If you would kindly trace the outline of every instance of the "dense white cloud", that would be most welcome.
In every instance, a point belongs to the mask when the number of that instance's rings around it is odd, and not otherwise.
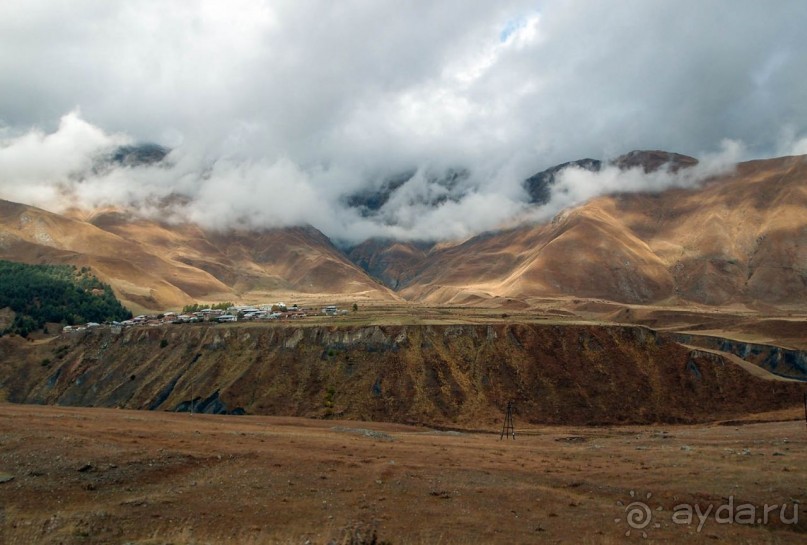
[[[724,139],[745,143],[744,157],[807,152],[807,74],[806,3],[800,2],[628,0],[612,4],[593,0],[396,2],[390,1],[164,1],[31,0],[0,4],[0,197],[52,207],[76,204],[132,203],[147,208],[172,193],[188,197],[173,210],[178,217],[214,219],[217,225],[271,226],[310,222],[335,237],[354,240],[377,235],[408,237],[460,237],[499,225],[525,210],[522,178],[554,164],[583,157],[609,158],[632,149],[662,149],[700,156],[719,153]],[[344,206],[344,195],[402,171],[437,172],[460,167],[471,170],[461,197],[430,208],[423,199],[439,189],[414,179],[375,217],[364,217]],[[151,167],[87,174],[96,155],[126,141],[155,141],[172,147],[171,168]],[[565,195],[590,196],[609,184],[584,178]],[[661,176],[634,183],[643,189],[678,182]]]
[[[62,198],[61,194],[74,183],[74,176],[91,169],[94,156],[102,149],[107,149],[126,142],[126,138],[122,136],[110,136],[100,129],[82,120],[76,111],[61,118],[58,129],[50,134],[37,130],[32,130],[17,137],[0,143],[0,188],[3,196],[10,199],[52,207],[56,207]]]
[[[640,166],[628,169],[622,169],[613,164],[605,164],[601,170],[595,172],[572,166],[561,171],[552,189],[552,198],[546,205],[531,209],[527,215],[531,220],[545,221],[564,209],[576,206],[602,194],[642,192],[654,192],[674,187],[683,188],[693,188],[708,178],[731,172],[745,153],[745,149],[741,142],[726,140],[721,143],[720,151],[707,154],[694,166],[680,169],[664,168],[648,173]]]

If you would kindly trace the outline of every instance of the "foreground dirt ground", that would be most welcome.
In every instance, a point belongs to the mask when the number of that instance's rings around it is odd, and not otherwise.
[[[804,543],[807,539],[807,432],[801,408],[715,425],[590,428],[547,427],[525,430],[515,420],[517,440],[500,440],[498,431],[450,432],[386,424],[249,416],[231,417],[136,411],[1,404],[0,413],[0,544],[100,544],[371,543],[374,532],[378,543],[598,543],[647,542]],[[737,508],[744,503],[754,505],[757,522],[748,525]],[[685,523],[683,504],[695,513],[691,524]],[[764,505],[779,506],[762,520]],[[701,526],[696,510],[709,514]]]

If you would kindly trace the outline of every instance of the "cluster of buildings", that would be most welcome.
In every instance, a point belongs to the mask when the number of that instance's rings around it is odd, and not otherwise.
[[[253,306],[233,306],[226,309],[216,309],[208,308],[193,312],[179,313],[169,311],[156,315],[140,315],[128,320],[106,324],[115,327],[146,326],[160,326],[168,324],[179,324],[209,322],[224,323],[228,322],[286,320],[300,319],[313,315],[337,316],[349,314],[346,310],[341,310],[335,305],[326,306],[319,310],[308,308],[302,308],[295,304],[289,307],[281,303]],[[101,324],[91,322],[83,326],[67,326],[63,327],[63,332],[80,331],[101,326]]]
[[[313,312],[312,309],[301,308],[296,305],[289,307],[282,303],[254,306],[233,306],[225,310],[219,309],[203,309],[194,313],[180,314],[170,312],[164,313],[164,319],[174,324],[215,321],[219,323],[241,321],[290,319],[304,318]]]

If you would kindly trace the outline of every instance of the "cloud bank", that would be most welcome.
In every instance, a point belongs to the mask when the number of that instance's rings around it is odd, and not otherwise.
[[[311,223],[336,239],[353,242],[372,236],[407,238],[461,238],[526,215],[542,217],[616,186],[650,190],[697,182],[661,172],[654,175],[571,172],[562,178],[554,200],[539,212],[529,208],[520,182],[529,175],[555,164],[584,157],[610,158],[633,149],[663,149],[705,158],[697,173],[713,172],[703,165],[753,157],[807,153],[807,39],[803,37],[807,6],[800,2],[761,3],[747,0],[710,2],[630,0],[616,4],[593,1],[407,2],[352,0],[341,2],[257,1],[120,2],[33,0],[0,10],[0,197],[55,209],[67,206],[134,205],[142,211],[219,226],[267,227]],[[94,170],[98,158],[121,144],[154,141],[172,148],[167,164]],[[417,173],[374,215],[363,215],[345,204],[347,195],[380,187],[387,178],[409,171]],[[467,169],[469,175],[440,200],[444,187],[431,182],[452,169]],[[168,212],[161,204],[170,196],[174,205]]]

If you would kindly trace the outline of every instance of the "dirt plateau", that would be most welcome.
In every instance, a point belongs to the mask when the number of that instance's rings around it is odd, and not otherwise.
[[[802,384],[762,380],[721,356],[679,344],[647,328],[641,326],[510,324],[491,325],[343,326],[238,326],[204,325],[160,328],[100,329],[57,336],[45,341],[27,342],[17,337],[0,337],[0,398],[10,402],[172,411],[293,416],[333,419],[382,421],[460,429],[492,429],[501,424],[503,408],[512,399],[519,422],[578,425],[706,422],[795,406],[801,399]]]

